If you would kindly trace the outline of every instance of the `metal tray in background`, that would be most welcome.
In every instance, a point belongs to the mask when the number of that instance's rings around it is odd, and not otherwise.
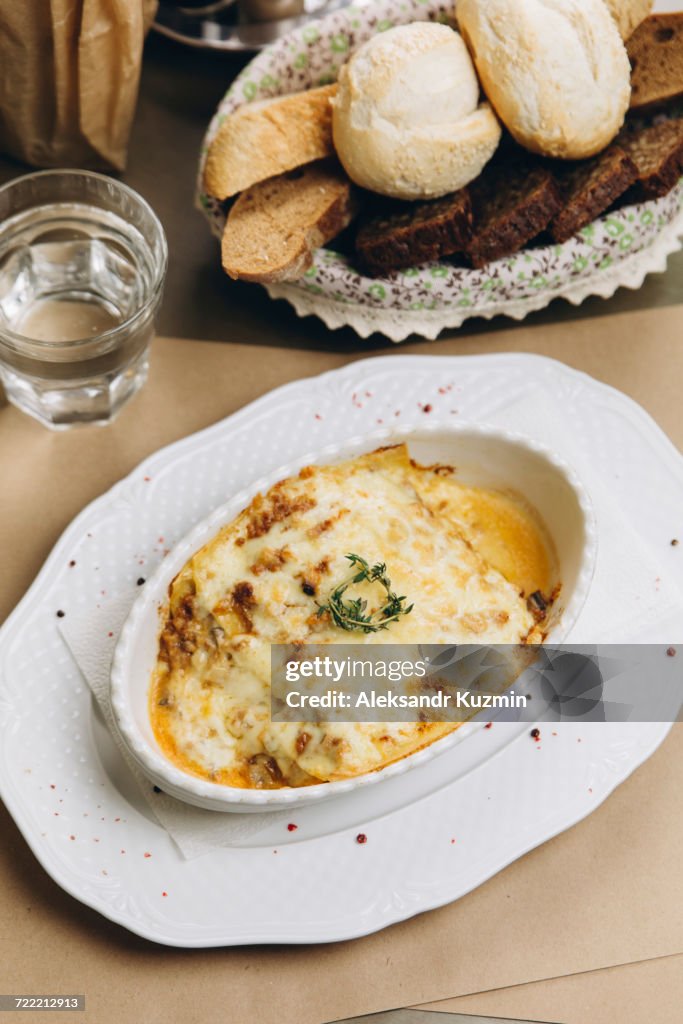
[[[238,0],[219,0],[197,3],[190,0],[160,0],[156,17],[152,27],[159,33],[178,42],[197,48],[233,52],[255,52],[267,46],[292,30],[342,8],[349,7],[354,0],[304,0],[304,13],[298,16],[280,18],[276,20],[264,21],[247,20],[241,12]],[[355,0],[355,6],[364,6],[370,0]]]

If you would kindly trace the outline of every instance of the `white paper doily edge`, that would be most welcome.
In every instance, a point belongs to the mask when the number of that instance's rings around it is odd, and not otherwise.
[[[530,313],[544,308],[557,298],[563,298],[576,307],[592,295],[609,300],[620,287],[638,290],[649,274],[666,272],[668,258],[683,247],[683,209],[673,221],[665,227],[649,247],[617,263],[608,271],[604,271],[590,279],[541,292],[533,296],[518,300],[506,299],[475,310],[466,308],[434,311],[400,311],[351,305],[303,292],[297,282],[269,284],[265,286],[271,299],[286,299],[300,318],[315,314],[332,331],[349,325],[363,340],[375,333],[380,333],[397,344],[414,334],[433,341],[444,329],[459,329],[467,319],[478,317],[489,321],[500,314],[520,322]]]

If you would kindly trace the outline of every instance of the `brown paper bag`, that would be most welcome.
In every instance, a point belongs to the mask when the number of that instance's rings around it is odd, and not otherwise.
[[[112,167],[122,171],[126,160],[128,139],[137,97],[144,37],[156,10],[156,0],[0,0],[0,150],[36,166]]]

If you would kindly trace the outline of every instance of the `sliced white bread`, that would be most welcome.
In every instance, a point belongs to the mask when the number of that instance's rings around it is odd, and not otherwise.
[[[256,184],[241,194],[230,209],[222,240],[222,266],[231,278],[263,283],[298,279],[311,266],[315,250],[333,238],[349,224],[355,211],[351,182],[335,160],[319,161]]]
[[[244,105],[226,117],[209,148],[204,173],[204,184],[208,194],[222,200],[231,197],[257,183],[307,163],[333,155],[331,120],[332,112],[330,101],[337,89],[336,84]]]

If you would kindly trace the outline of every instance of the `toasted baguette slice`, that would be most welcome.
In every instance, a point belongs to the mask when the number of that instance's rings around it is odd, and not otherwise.
[[[683,12],[653,15],[643,22],[628,41],[627,48],[632,68],[632,84],[631,109],[641,111],[650,110],[683,96]]]
[[[638,26],[651,12],[653,5],[653,0],[605,0],[618,26],[622,39],[627,40]]]
[[[240,195],[230,210],[222,240],[222,266],[231,278],[263,283],[298,279],[312,263],[315,250],[333,238],[349,224],[355,211],[355,200],[350,181],[337,163],[330,160],[317,162],[257,184]]]
[[[204,185],[208,194],[222,200],[233,196],[257,183],[313,161],[334,155],[331,127],[331,98],[338,87],[334,84],[307,91],[245,105],[226,118],[209,148],[204,173]]]
[[[421,203],[388,203],[385,209],[362,225],[356,237],[356,251],[360,266],[372,276],[382,275],[401,268],[414,266],[462,251],[470,235],[472,223],[472,208],[469,190],[465,188],[443,198]]]
[[[683,118],[666,120],[644,128],[633,128],[629,126],[621,132],[617,139],[618,144],[625,150],[636,166],[638,173],[638,180],[629,195],[635,202],[662,197],[673,189],[683,172]]]
[[[633,161],[621,147],[613,145],[592,159],[553,168],[565,203],[551,223],[550,232],[554,240],[559,243],[567,241],[608,209],[638,178],[638,171]]]

